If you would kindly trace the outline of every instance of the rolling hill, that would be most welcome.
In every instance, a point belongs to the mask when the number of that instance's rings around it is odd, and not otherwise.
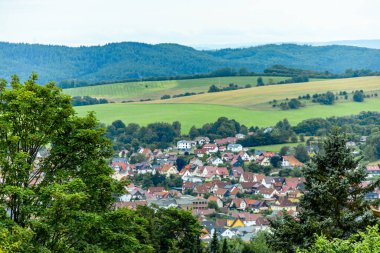
[[[172,95],[170,96],[181,94],[187,92],[193,92],[197,93],[202,92],[207,92],[212,84],[221,87],[225,87],[232,83],[243,87],[248,84],[255,86],[257,82],[257,76],[237,76],[235,77],[220,77],[195,79],[177,80],[138,82],[132,82],[108,84],[67,89],[64,89],[63,92],[72,96],[89,96],[99,98],[105,98],[112,101],[138,101],[141,99],[159,99],[164,95]],[[270,78],[274,82],[276,82],[288,79],[288,77],[280,77],[262,76],[264,83],[268,83]]]
[[[237,106],[247,108],[254,108],[258,105],[269,102],[274,99],[279,100],[294,98],[308,94],[323,93],[329,91],[335,92],[344,91],[350,92],[354,90],[364,90],[365,92],[376,91],[380,92],[380,77],[362,77],[358,78],[337,79],[303,83],[298,83],[282,85],[271,85],[238,90],[214,93],[209,93],[193,96],[170,99],[168,100],[154,101],[154,103],[186,103],[209,104],[214,104],[232,106]]]
[[[117,103],[89,106],[74,107],[80,116],[90,111],[94,111],[101,122],[109,124],[118,119],[122,120],[126,123],[138,123],[144,125],[154,122],[166,122],[181,121],[183,133],[187,133],[193,124],[197,126],[214,121],[219,117],[225,116],[236,120],[248,126],[270,126],[285,118],[294,124],[306,119],[318,117],[342,116],[356,114],[362,111],[380,111],[380,98],[372,98],[360,103],[350,101],[339,102],[331,106],[315,104],[308,104],[305,108],[284,111],[270,107],[267,103],[274,99],[283,99],[297,97],[301,95],[319,93],[330,91],[349,91],[362,89],[368,93],[372,92],[380,94],[380,77],[361,77],[363,78],[340,79],[294,84],[276,85],[213,93],[204,94],[167,100],[162,100],[140,103]]]
[[[231,67],[236,69],[245,68],[250,71],[259,72],[276,64],[281,64],[289,67],[337,73],[343,72],[347,69],[370,69],[374,71],[380,71],[380,50],[346,46],[311,46],[290,44],[274,45],[268,45],[237,49],[208,50],[197,50],[190,47],[174,44],[161,44],[153,45],[133,42],[113,43],[102,46],[80,47],[73,47],[31,44],[19,44],[0,42],[0,78],[8,78],[13,74],[19,74],[22,80],[28,77],[32,71],[38,72],[42,83],[52,80],[59,82],[64,80],[81,81],[92,83],[126,80],[133,78],[182,75],[206,73],[225,67]]]

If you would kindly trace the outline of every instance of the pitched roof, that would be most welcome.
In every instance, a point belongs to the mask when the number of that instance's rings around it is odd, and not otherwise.
[[[380,166],[378,165],[367,165],[366,167],[367,171],[376,171],[380,170]]]
[[[245,172],[242,174],[244,181],[253,182],[254,180],[254,173],[250,172]]]
[[[283,156],[282,158],[287,161],[288,161],[291,166],[296,167],[301,167],[305,164],[302,163],[292,155],[288,156]]]
[[[149,187],[147,191],[149,193],[153,193],[164,192],[165,190],[165,188],[163,187]]]

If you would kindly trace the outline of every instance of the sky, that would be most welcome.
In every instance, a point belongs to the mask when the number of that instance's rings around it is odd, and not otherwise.
[[[0,41],[49,44],[75,46],[86,45],[101,45],[112,42],[135,41],[155,44],[160,43],[176,43],[198,47],[215,47],[227,45],[250,45],[270,43],[293,42],[318,42],[348,40],[380,39],[380,0],[132,0],[0,0]]]

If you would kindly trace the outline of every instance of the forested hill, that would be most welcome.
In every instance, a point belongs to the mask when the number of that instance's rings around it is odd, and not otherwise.
[[[140,43],[125,42],[108,44],[103,46],[79,47],[74,47],[28,44],[0,43],[0,78],[8,79],[11,74],[18,73],[23,80],[33,71],[39,73],[41,83],[51,80],[59,81],[66,80],[84,81],[90,83],[124,80],[133,78],[182,75],[203,73],[207,73],[225,67],[231,67],[236,69],[245,68],[250,71],[261,72],[268,67],[279,64],[289,67],[337,73],[341,73],[347,69],[370,69],[374,71],[380,71],[380,50],[345,46],[303,46],[291,44],[275,45],[268,45],[239,49],[225,49],[213,51],[203,51],[175,44],[162,44],[152,45]]]

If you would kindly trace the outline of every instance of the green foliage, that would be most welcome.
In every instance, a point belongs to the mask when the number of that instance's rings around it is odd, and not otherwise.
[[[212,253],[218,253],[219,249],[219,242],[218,237],[216,232],[214,232],[213,235],[211,242],[210,240],[209,248],[209,252]]]
[[[216,201],[209,201],[208,204],[208,208],[212,208],[216,210],[218,209],[218,205]]]
[[[366,232],[360,232],[351,236],[349,239],[341,240],[343,239],[337,239],[329,240],[325,235],[318,236],[314,244],[308,249],[298,250],[297,253],[358,253],[356,252],[365,253],[380,252],[380,241],[379,230],[378,225],[367,228]]]
[[[228,137],[235,136],[235,134],[240,133],[241,127],[241,125],[236,121],[232,119],[229,119],[225,117],[220,117],[213,123],[209,123],[202,126],[202,128],[197,129],[193,129],[192,128],[191,133],[188,134],[194,136],[195,133],[197,133],[201,136],[206,136],[210,138],[212,140],[219,138],[223,138]]]
[[[170,249],[169,245],[174,245],[178,251],[191,252],[186,250],[197,244],[200,233],[200,227],[196,219],[189,213],[176,210],[147,210],[155,215],[144,216],[137,212],[126,209],[113,210],[114,199],[124,192],[122,185],[111,178],[112,170],[107,164],[107,160],[112,154],[109,140],[104,136],[105,132],[99,125],[94,115],[90,114],[83,118],[75,116],[69,97],[61,94],[61,90],[52,83],[42,86],[36,83],[37,77],[35,73],[22,85],[17,76],[12,76],[11,89],[4,89],[4,82],[0,82],[0,163],[2,182],[0,186],[0,237],[1,241],[0,252],[166,252]],[[161,229],[160,241],[170,241],[156,244],[150,225],[153,223]],[[173,124],[173,132],[178,132],[179,124]],[[123,122],[115,122],[115,127],[123,127]],[[38,157],[39,152],[47,154],[42,158]]]
[[[314,234],[322,234],[329,239],[334,238],[346,238],[353,234],[357,231],[364,230],[366,226],[375,224],[376,220],[369,210],[368,203],[365,199],[365,195],[379,185],[379,180],[369,184],[368,186],[362,186],[361,182],[366,180],[366,172],[364,167],[360,166],[360,160],[353,157],[351,153],[350,149],[346,148],[346,136],[340,133],[338,129],[333,129],[332,133],[324,142],[321,150],[303,170],[305,181],[305,191],[300,203],[300,210],[297,220],[288,215],[271,222],[272,232],[269,237],[271,245],[276,249],[281,249],[287,252],[293,252],[298,247],[309,247],[314,241]]]
[[[32,70],[44,73],[41,77],[42,83],[54,79],[62,82],[62,87],[82,86],[91,83],[115,80],[138,79],[142,77],[156,77],[180,75],[190,75],[213,72],[209,76],[216,76],[247,75],[246,71],[237,71],[227,67],[234,66],[238,69],[244,68],[248,71],[260,72],[275,62],[280,62],[284,65],[298,68],[311,69],[322,72],[316,74],[311,71],[302,71],[276,66],[265,71],[268,74],[284,74],[327,77],[332,76],[329,72],[342,73],[347,69],[371,69],[379,72],[378,64],[380,56],[379,50],[363,48],[340,46],[329,46],[317,47],[289,44],[269,45],[239,49],[228,49],[204,51],[174,44],[163,44],[153,45],[131,42],[113,43],[102,46],[98,46],[74,48],[60,46],[5,43],[0,43],[0,54],[3,60],[0,66],[0,76],[9,76],[14,73],[20,73],[21,78],[25,79]],[[350,70],[343,75],[346,76],[372,75],[371,71],[356,71]]]
[[[258,77],[257,80],[257,86],[264,86],[264,82],[262,77]]]
[[[356,90],[353,95],[353,100],[356,102],[363,102],[365,97],[365,96],[363,92],[364,91],[360,91]]]
[[[302,144],[299,144],[299,145],[295,147],[295,156],[300,162],[305,163],[309,161],[310,159],[310,158],[308,154],[306,146]]]
[[[368,159],[370,161],[375,161],[380,159],[380,133],[376,133],[376,132],[368,138],[364,149],[364,154],[367,160]]]
[[[167,189],[169,189],[173,187],[181,187],[182,185],[182,180],[180,176],[178,175],[171,175],[167,177],[158,173],[156,173],[153,175],[149,173],[144,173],[146,174],[138,174],[130,178],[135,185],[140,185],[144,188],[148,188],[153,186],[156,187],[164,187]]]
[[[167,123],[152,123],[145,126],[141,127],[137,124],[131,123],[126,126],[124,123],[119,120],[117,120],[107,127],[106,136],[113,141],[115,149],[121,149],[128,144],[132,144],[134,147],[150,145],[153,148],[166,148],[174,142],[175,138],[180,136],[181,124],[177,121],[171,124]]]
[[[149,221],[147,231],[149,232],[151,243],[154,247],[156,252],[167,252],[171,250],[179,249],[185,253],[199,252],[201,246],[198,240],[201,231],[201,227],[196,218],[188,211],[171,208],[167,209],[160,209],[154,210],[147,207],[141,207],[138,208],[137,213]]]
[[[293,129],[292,128],[287,119],[283,119],[285,120],[280,121],[270,130],[266,128],[258,129],[260,130],[256,131],[254,135],[248,136],[248,137],[244,139],[238,142],[244,146],[255,146],[268,145],[284,143],[288,142],[289,138],[294,135]]]
[[[104,104],[108,103],[108,100],[101,98],[99,99],[88,96],[84,96],[82,97],[78,96],[74,96],[72,99],[72,105],[75,106],[82,106],[89,105],[100,104]]]

